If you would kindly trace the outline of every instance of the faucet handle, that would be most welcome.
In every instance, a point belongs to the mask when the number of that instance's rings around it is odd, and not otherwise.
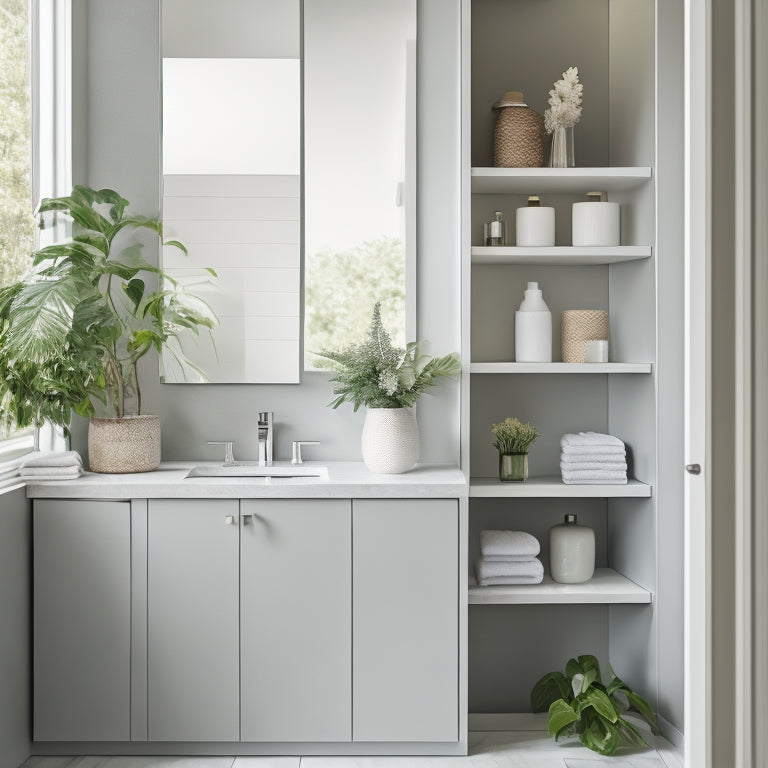
[[[233,452],[234,441],[208,441],[207,444],[210,445],[221,445],[225,446],[225,453],[224,466],[231,466],[235,464]]]
[[[295,465],[298,464],[302,464],[301,445],[316,445],[320,444],[320,441],[292,441],[292,459],[291,463]]]

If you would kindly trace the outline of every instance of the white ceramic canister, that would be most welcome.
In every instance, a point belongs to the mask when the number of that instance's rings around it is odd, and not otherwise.
[[[573,584],[580,583],[590,580],[594,574],[595,556],[595,535],[594,530],[586,526],[578,525],[576,514],[566,514],[563,524],[550,527],[549,538],[550,571],[553,580],[559,583]]]
[[[591,192],[587,194],[588,201],[574,203],[572,207],[572,246],[620,246],[620,203],[606,202],[604,192]]]
[[[552,321],[550,312],[537,282],[528,282],[520,308],[515,314],[515,358],[517,362],[552,362]]]
[[[551,207],[541,207],[539,196],[529,196],[527,206],[516,209],[516,245],[522,247],[550,247],[555,245],[555,209]]]

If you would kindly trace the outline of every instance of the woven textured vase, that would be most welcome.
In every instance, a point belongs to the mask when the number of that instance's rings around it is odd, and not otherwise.
[[[134,473],[151,471],[157,468],[160,462],[161,452],[160,421],[157,415],[143,415],[121,418],[94,418],[90,420],[88,436],[89,464],[91,471],[101,473]]]
[[[544,163],[544,128],[543,117],[525,104],[522,92],[510,91],[491,108],[498,111],[494,134],[494,167],[541,167]]]
[[[362,434],[362,458],[368,469],[376,474],[397,474],[406,472],[414,467],[419,458],[420,442],[417,422],[413,408],[368,408]]]
[[[582,363],[586,361],[586,342],[590,340],[609,340],[609,325],[608,312],[603,310],[568,310],[562,312],[562,362]]]

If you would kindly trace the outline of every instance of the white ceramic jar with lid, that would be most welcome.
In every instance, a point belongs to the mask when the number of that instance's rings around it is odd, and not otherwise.
[[[516,244],[520,247],[550,247],[555,245],[555,209],[551,207],[541,207],[540,197],[532,195],[528,197],[528,203],[526,207],[516,209]]]
[[[572,207],[572,246],[620,246],[620,204],[606,201],[604,192],[588,192],[587,201],[574,203]]]
[[[595,555],[595,534],[593,529],[577,524],[577,515],[566,513],[563,524],[550,527],[549,538],[550,571],[553,580],[559,583],[573,584],[586,582],[591,579],[594,573]]]

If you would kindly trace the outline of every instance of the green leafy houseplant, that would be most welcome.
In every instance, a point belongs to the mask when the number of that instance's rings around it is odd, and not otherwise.
[[[105,403],[117,419],[126,416],[126,396],[132,393],[136,399],[136,412],[141,415],[141,399],[137,363],[150,349],[167,350],[183,365],[192,365],[184,359],[179,345],[173,344],[182,332],[216,327],[217,319],[206,303],[185,291],[174,279],[142,258],[142,243],[126,243],[124,232],[146,229],[162,238],[162,222],[157,218],[127,214],[129,202],[113,190],[75,186],[69,196],[43,200],[40,206],[41,227],[49,226],[64,213],[72,219],[72,240],[42,248],[33,255],[33,270],[27,278],[0,290],[0,417],[5,427],[20,428],[50,421],[68,428],[72,410],[85,417],[95,416],[95,403]],[[179,241],[168,241],[164,245],[187,251]]]
[[[534,712],[548,711],[548,732],[557,739],[563,736],[578,735],[582,744],[594,751],[604,755],[612,755],[620,747],[648,747],[639,730],[622,716],[630,709],[635,710],[647,720],[653,732],[658,733],[657,716],[646,700],[633,691],[609,669],[611,678],[607,684],[602,683],[599,663],[593,655],[582,655],[575,659],[571,658],[566,665],[565,675],[558,671],[551,672],[541,678],[534,687],[531,694],[531,705]]]
[[[455,376],[461,371],[460,360],[457,354],[453,353],[437,358],[420,353],[422,342],[412,342],[407,344],[405,349],[394,347],[381,321],[380,304],[376,302],[367,340],[337,352],[325,350],[319,353],[315,367],[330,368],[336,372],[329,380],[335,384],[333,392],[336,397],[330,405],[335,408],[345,402],[351,402],[356,412],[362,404],[373,409],[411,408],[423,392],[440,378]]]

